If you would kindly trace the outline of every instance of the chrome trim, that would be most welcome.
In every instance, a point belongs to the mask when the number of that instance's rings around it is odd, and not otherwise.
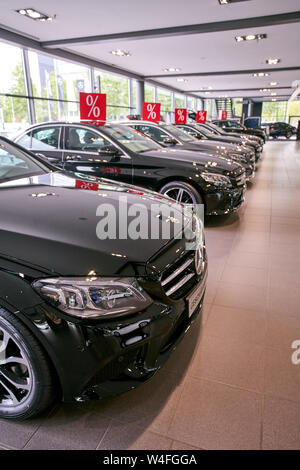
[[[195,276],[195,273],[191,273],[189,274],[188,274],[184,277],[176,284],[167,291],[166,290],[166,295],[169,296],[179,289],[185,284],[193,277]]]
[[[194,260],[192,259],[188,259],[186,262],[179,267],[169,276],[163,281],[162,281],[161,285],[163,286],[167,284],[180,274],[183,271],[191,264],[192,264]]]

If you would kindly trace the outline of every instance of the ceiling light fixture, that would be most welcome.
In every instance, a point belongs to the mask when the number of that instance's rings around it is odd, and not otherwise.
[[[270,82],[270,86],[274,86],[278,85],[278,82]]]
[[[186,83],[188,80],[183,78],[177,78],[177,82],[182,82]]]
[[[280,61],[280,59],[276,58],[270,58],[266,60],[266,63],[270,65],[275,65],[279,63]]]
[[[254,72],[253,77],[263,77],[271,75],[268,73],[260,72],[259,73],[255,73]]]
[[[166,72],[179,72],[182,70],[179,68],[174,67],[170,67],[168,68],[164,68],[163,71]]]
[[[248,34],[250,35],[240,36],[236,36],[235,39],[237,42],[250,41],[256,40],[259,41],[259,40],[267,38],[267,35],[265,34]]]
[[[276,102],[278,100],[276,98],[272,98],[272,102]]]
[[[233,3],[235,3],[245,1],[250,1],[248,0],[219,0],[219,4],[222,5]]]
[[[264,89],[260,89],[260,92],[269,92],[272,90],[265,88]]]
[[[41,22],[48,21],[53,21],[51,20],[55,19],[56,15],[50,16],[49,16],[38,11],[32,8],[25,8],[27,9],[22,9],[16,10],[16,12],[22,15],[37,21],[43,21]]]
[[[278,94],[274,92],[270,94],[272,95],[270,96],[276,96]]]
[[[115,50],[111,51],[111,54],[119,56],[120,57],[129,56],[132,54],[128,51],[124,51],[126,50],[117,49],[119,50]]]

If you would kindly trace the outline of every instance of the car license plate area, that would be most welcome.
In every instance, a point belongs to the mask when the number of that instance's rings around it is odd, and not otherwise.
[[[188,305],[188,316],[191,317],[199,304],[202,298],[204,292],[205,284],[206,283],[201,282],[193,291],[188,297],[187,299]]]

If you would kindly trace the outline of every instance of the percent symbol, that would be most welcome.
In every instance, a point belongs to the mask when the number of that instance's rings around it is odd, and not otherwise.
[[[99,106],[96,106],[97,100],[98,100],[98,96],[94,97],[96,98],[94,100],[92,95],[88,95],[86,98],[86,103],[90,108],[91,106],[89,113],[88,112],[88,117],[92,116],[91,115],[91,113],[94,118],[98,118],[100,115],[101,111]]]
[[[149,103],[147,106],[147,110],[149,114],[148,115],[148,120],[149,118],[154,119],[156,118],[155,105],[153,105]]]

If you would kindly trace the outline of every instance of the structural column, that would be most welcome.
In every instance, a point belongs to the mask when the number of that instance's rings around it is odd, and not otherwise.
[[[136,106],[137,114],[142,115],[142,105],[144,101],[145,94],[144,89],[144,81],[142,80],[137,80],[136,83]]]
[[[33,96],[32,83],[31,84],[30,73],[28,56],[28,52],[27,48],[22,50],[23,54],[23,60],[24,68],[25,82],[26,92],[27,96],[31,97]],[[32,98],[28,98],[27,100],[28,106],[28,112],[29,116],[30,124],[34,124],[36,121],[35,114],[34,103]]]

